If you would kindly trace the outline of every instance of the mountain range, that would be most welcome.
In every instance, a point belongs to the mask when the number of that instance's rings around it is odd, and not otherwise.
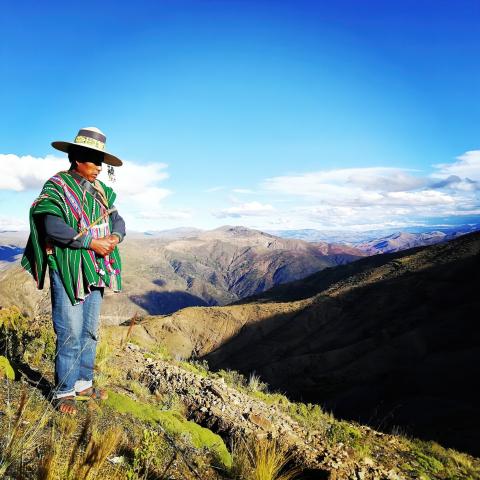
[[[224,226],[210,231],[180,230],[175,232],[127,235],[121,247],[124,276],[124,294],[110,294],[107,288],[101,316],[104,322],[118,324],[134,315],[167,314],[187,306],[200,305],[223,305],[247,296],[264,291],[278,284],[301,278],[324,268],[346,263],[366,255],[365,253],[353,247],[322,242],[312,243],[300,240],[280,238],[260,231],[239,227]],[[11,242],[3,247],[0,265],[0,304],[16,304],[32,315],[49,314],[49,290],[37,291],[33,280],[17,265],[26,241],[9,233],[4,235]]]
[[[442,224],[422,225],[417,225],[398,227],[387,227],[379,229],[358,230],[322,230],[314,229],[280,230],[265,230],[269,233],[284,238],[294,238],[312,242],[323,241],[352,245],[353,246],[362,243],[382,239],[397,234],[405,233],[418,235],[423,234],[428,234],[434,232],[441,232],[445,234],[447,239],[452,239],[462,234],[469,233],[480,230],[480,222],[478,217],[468,217],[469,223],[461,223],[457,225]]]
[[[388,253],[400,251],[419,246],[431,245],[437,243],[444,242],[465,234],[464,232],[451,232],[447,233],[440,231],[430,231],[432,232],[420,233],[396,232],[387,236],[363,242],[355,243],[355,247],[363,251],[369,255],[373,255],[381,253]]]
[[[145,232],[129,232],[121,248],[124,265],[124,294],[110,295],[107,290],[102,315],[104,323],[117,324],[136,314],[168,314],[184,307],[198,305],[224,305],[264,291],[276,285],[303,278],[326,267],[343,264],[362,257],[446,241],[478,227],[478,224],[467,224],[453,229],[426,231],[418,233],[396,232],[386,236],[370,238],[374,232],[379,235],[386,230],[359,233],[323,232],[316,230],[282,231],[279,236],[244,227],[227,225],[207,231],[191,227]],[[18,265],[28,233],[3,231],[0,235],[0,304],[16,303],[32,315],[49,313],[48,290],[38,291]],[[310,241],[320,235],[330,241]]]

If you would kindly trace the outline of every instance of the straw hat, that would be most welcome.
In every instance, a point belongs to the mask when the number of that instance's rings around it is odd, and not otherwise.
[[[105,151],[106,135],[95,127],[86,127],[79,130],[79,131],[73,142],[57,141],[52,142],[51,145],[56,149],[68,153],[72,147],[79,147],[104,153],[103,162],[113,166],[120,166],[124,163],[119,158]]]

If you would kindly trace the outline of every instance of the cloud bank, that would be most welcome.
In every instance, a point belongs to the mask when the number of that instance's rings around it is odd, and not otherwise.
[[[480,215],[480,151],[468,151],[450,163],[432,165],[433,171],[427,174],[419,170],[388,167],[343,168],[270,177],[261,182],[259,191],[271,201],[265,209],[259,201],[241,204],[234,198],[229,200],[237,205],[212,212],[217,218],[236,217],[267,217],[265,227],[278,228],[345,228],[360,229],[379,228],[388,226],[399,227],[423,223],[434,218],[473,215]],[[277,209],[271,205],[293,205]],[[255,208],[248,207],[255,204]]]
[[[449,163],[433,164],[430,173],[419,170],[390,167],[342,168],[273,176],[265,179],[251,188],[232,188],[219,185],[201,190],[204,194],[195,199],[195,204],[180,208],[174,205],[166,206],[166,200],[174,192],[161,186],[169,177],[167,163],[155,163],[142,165],[126,161],[122,167],[115,169],[117,180],[112,186],[118,195],[117,206],[132,229],[158,229],[160,224],[171,228],[180,225],[214,228],[212,220],[234,218],[246,226],[263,229],[294,229],[301,228],[366,230],[371,228],[396,227],[424,224],[439,218],[480,215],[480,150],[466,152]],[[23,156],[0,154],[0,190],[14,192],[32,192],[32,199],[51,174],[68,167],[68,160],[49,155],[44,157]],[[18,224],[4,204],[0,226],[13,228]],[[106,172],[101,173],[106,182]],[[221,204],[221,196],[227,204]]]

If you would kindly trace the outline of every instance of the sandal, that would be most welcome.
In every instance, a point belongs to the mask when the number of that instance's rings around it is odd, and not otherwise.
[[[61,413],[69,415],[77,415],[77,409],[75,403],[75,397],[61,397],[59,398],[55,398],[51,400],[53,408]],[[69,411],[61,408],[63,406],[70,407]]]
[[[106,390],[101,389],[93,387],[92,387],[87,388],[87,389],[77,393],[76,397],[76,400],[84,401],[87,400],[101,400],[99,401],[105,400],[108,398],[108,394]]]

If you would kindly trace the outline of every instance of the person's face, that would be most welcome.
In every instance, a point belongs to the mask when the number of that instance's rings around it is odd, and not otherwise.
[[[76,163],[77,164],[75,169],[78,173],[89,181],[94,182],[102,169],[102,157],[96,156],[91,155],[86,157],[82,161],[77,160]]]
[[[96,162],[91,161],[79,162],[77,160],[77,166],[75,170],[82,176],[91,182],[94,182],[102,169],[102,161],[94,161]]]

